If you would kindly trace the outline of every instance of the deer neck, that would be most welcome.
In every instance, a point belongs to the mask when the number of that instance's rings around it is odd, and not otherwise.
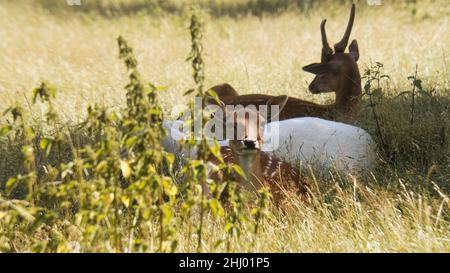
[[[344,112],[350,112],[354,110],[358,107],[359,103],[360,95],[362,94],[361,87],[361,82],[360,77],[358,72],[357,75],[348,77],[342,86],[341,90],[336,92],[336,100],[333,106],[338,110]]]
[[[241,154],[236,157],[237,163],[245,174],[245,178],[240,177],[240,182],[247,190],[254,191],[260,188],[263,180],[261,164],[260,163],[261,157],[259,152],[255,155],[249,155]]]

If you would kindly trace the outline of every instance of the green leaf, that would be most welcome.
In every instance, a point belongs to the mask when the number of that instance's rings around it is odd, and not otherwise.
[[[9,112],[11,112],[12,117],[13,115],[13,120],[15,121],[20,117],[22,117],[23,109],[19,106],[15,106],[17,107],[12,107],[7,109],[5,112],[5,114]]]
[[[219,105],[223,104],[223,103],[220,99],[218,95],[213,89],[210,89],[206,91],[206,93],[208,96],[208,97],[212,99]]]
[[[251,215],[253,215],[253,216],[259,213],[259,209],[257,208],[253,208],[251,211]]]
[[[98,174],[103,173],[107,168],[107,162],[104,160],[100,162],[96,167],[95,172]]]
[[[219,201],[216,199],[214,198],[210,200],[210,206],[212,210],[213,214],[213,215],[217,217],[217,216],[222,217],[224,216],[224,210],[221,205]]]
[[[35,132],[33,128],[31,127],[26,127],[24,131],[29,139],[31,139],[35,137]]]
[[[148,113],[152,115],[162,114],[160,113],[162,113],[160,109],[153,108],[149,110]]]
[[[40,142],[40,147],[42,150],[46,150],[48,146],[51,142],[51,140],[47,138],[43,138]]]
[[[229,232],[233,227],[233,224],[231,223],[227,223],[225,226],[224,230],[225,232]]]
[[[168,90],[169,89],[165,86],[155,86],[156,91],[163,92]]]
[[[164,224],[166,224],[170,222],[170,221],[173,217],[173,213],[171,208],[170,205],[166,204],[160,208],[163,213],[163,220]]]
[[[67,165],[63,163],[61,165],[62,170],[61,174],[61,178],[63,179],[69,174],[73,174],[72,167],[74,166],[74,162],[69,162]]]
[[[223,157],[222,156],[220,152],[221,151],[221,147],[218,144],[216,139],[214,139],[213,144],[212,148],[211,146],[210,149],[211,153],[222,163],[224,163]]]
[[[2,126],[0,129],[0,137],[2,137],[6,135],[11,131],[12,127],[9,125],[5,125],[7,126]]]
[[[128,162],[123,160],[120,160],[120,166],[122,173],[123,177],[127,179],[131,176],[131,172],[132,172],[131,168]]]
[[[422,90],[422,84],[421,86],[422,81],[419,79],[415,79],[413,82],[414,86],[415,86],[420,90]]]
[[[242,169],[241,169],[239,165],[234,164],[232,167],[235,172],[240,176],[244,178],[246,178],[246,176]]]
[[[9,179],[6,184],[6,190],[8,195],[10,194],[13,189],[14,189],[17,184],[18,180],[16,177],[13,177]]]
[[[23,146],[21,149],[22,154],[27,157],[31,157],[34,153],[34,150],[32,146],[30,145],[25,145],[27,146]]]
[[[175,185],[171,179],[167,178],[165,180],[164,178],[163,184],[164,188],[164,192],[169,196],[174,196],[178,193],[178,189],[176,185]]]
[[[214,215],[217,216],[218,211],[219,207],[219,203],[217,199],[214,198],[210,200],[210,206]]]
[[[214,245],[215,248],[219,247],[224,241],[223,239],[220,239],[216,241]]]
[[[132,137],[128,139],[127,140],[125,146],[130,149],[138,139],[138,138],[139,137],[135,136],[133,137]]]
[[[167,161],[168,165],[171,166],[173,165],[175,159],[175,155],[170,153],[164,152],[164,156]]]
[[[183,95],[185,96],[190,94],[196,91],[194,90],[196,89],[190,89],[186,91]]]
[[[129,197],[124,195],[124,196],[121,197],[121,200],[122,202],[125,206],[127,208],[129,207],[130,201]]]

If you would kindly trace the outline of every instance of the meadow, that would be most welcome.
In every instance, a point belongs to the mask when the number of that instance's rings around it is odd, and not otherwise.
[[[199,12],[204,25],[202,58],[204,62],[205,88],[227,81],[242,94],[257,93],[293,96],[323,104],[333,101],[332,95],[313,95],[307,91],[313,76],[301,70],[303,66],[320,60],[321,45],[319,24],[326,17],[328,38],[332,44],[341,37],[345,27],[351,1],[252,0],[200,1],[97,0],[71,7],[64,1],[19,0],[0,2],[0,111],[3,115],[0,120],[0,252],[153,252],[162,251],[193,252],[450,252],[450,99],[448,57],[450,5],[443,0],[403,1],[383,1],[381,6],[370,6],[364,1],[357,1],[356,19],[351,38],[358,40],[360,52],[359,68],[363,77],[362,108],[356,120],[340,119],[364,128],[378,143],[378,168],[362,176],[311,169],[307,171],[314,182],[308,205],[292,195],[292,210],[286,215],[262,201],[244,206],[244,196],[231,196],[232,211],[224,209],[218,198],[207,199],[193,183],[203,174],[202,163],[191,162],[186,171],[189,182],[187,188],[179,184],[178,170],[163,165],[174,159],[157,148],[149,150],[161,133],[158,127],[147,128],[141,140],[131,133],[141,129],[143,115],[131,109],[140,103],[155,116],[168,115],[173,105],[188,103],[190,96],[182,95],[189,89],[198,87],[192,76],[191,62],[186,60],[191,51],[191,14]],[[119,156],[122,146],[143,152],[127,162]],[[148,101],[130,103],[127,99],[137,94],[152,94]],[[138,66],[123,64],[136,58]],[[137,70],[140,74],[137,80],[132,77]]]

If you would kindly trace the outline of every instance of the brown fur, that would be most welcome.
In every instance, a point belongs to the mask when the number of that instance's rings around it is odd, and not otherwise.
[[[302,174],[288,163],[281,160],[264,152],[260,151],[255,164],[255,169],[259,171],[253,174],[250,179],[256,190],[264,186],[269,189],[273,197],[274,204],[278,207],[285,207],[289,200],[289,193],[300,196],[302,200],[306,200],[306,194],[311,184],[308,177]],[[221,147],[221,153],[224,160],[227,164],[238,164],[237,160],[233,154],[231,147]],[[243,178],[237,173],[233,173],[232,177],[227,177],[227,179],[241,182]],[[215,164],[219,164],[219,161],[212,155],[209,160],[209,161]],[[220,175],[216,173],[211,175],[211,179],[220,180]]]

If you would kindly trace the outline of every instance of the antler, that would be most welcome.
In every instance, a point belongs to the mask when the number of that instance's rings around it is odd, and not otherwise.
[[[355,4],[352,4],[351,13],[350,11],[350,16],[346,30],[343,37],[340,42],[339,42],[334,45],[335,51],[336,52],[344,52],[349,40],[349,39],[353,24],[355,15]]]
[[[325,29],[326,19],[324,19],[321,23],[321,27],[320,25],[321,31],[321,35],[323,47],[322,48],[322,56],[321,58],[322,62],[326,62],[331,55],[333,54],[333,50],[331,48],[328,43]]]

